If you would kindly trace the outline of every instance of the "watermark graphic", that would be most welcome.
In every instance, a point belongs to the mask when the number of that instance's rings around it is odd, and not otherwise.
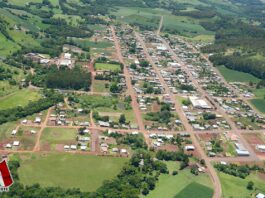
[[[12,176],[8,167],[6,160],[3,160],[0,164],[0,192],[5,192],[9,191],[9,187],[13,184],[13,181]]]

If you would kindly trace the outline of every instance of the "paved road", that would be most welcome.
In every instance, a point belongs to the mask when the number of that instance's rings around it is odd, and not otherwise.
[[[175,100],[174,94],[172,94],[168,86],[164,80],[159,70],[155,64],[154,63],[148,52],[145,44],[138,32],[134,32],[137,39],[141,44],[141,46],[142,46],[147,59],[152,66],[156,72],[159,78],[160,82],[164,88],[166,93],[170,95],[171,99],[175,104],[176,111],[178,112],[179,117],[187,132],[193,132],[193,128],[189,125],[188,121],[181,107],[181,106],[176,99]],[[222,193],[221,185],[218,176],[216,172],[201,146],[195,136],[194,133],[190,133],[191,139],[202,159],[204,159],[209,173],[214,186],[214,193],[213,197],[216,198],[220,198]]]

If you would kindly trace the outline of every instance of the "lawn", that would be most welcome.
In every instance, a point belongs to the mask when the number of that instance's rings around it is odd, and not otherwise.
[[[25,106],[31,102],[31,101],[35,101],[39,99],[41,97],[39,93],[35,91],[28,89],[23,89],[11,94],[10,94],[6,96],[0,97],[0,110],[5,109],[13,108],[19,106]]]
[[[166,162],[167,165],[170,172],[170,174],[164,174],[160,175],[159,180],[156,186],[155,190],[151,191],[150,192],[146,197],[150,198],[154,198],[161,197],[166,198],[179,197],[180,194],[182,196],[181,197],[189,190],[193,192],[197,192],[197,189],[200,193],[202,189],[207,189],[207,191],[205,191],[205,197],[210,197],[211,197],[212,191],[212,185],[209,176],[205,174],[201,174],[197,176],[192,175],[188,169],[179,171],[179,163],[175,162]],[[173,170],[178,170],[178,175],[174,176],[171,175],[171,174]]]
[[[18,171],[19,177],[21,182],[25,185],[31,185],[38,182],[42,186],[59,186],[65,188],[79,188],[83,191],[94,191],[101,186],[104,180],[109,180],[115,177],[120,171],[124,164],[128,159],[123,158],[107,157],[101,157],[88,155],[56,154],[48,154],[44,155],[35,155],[28,159],[21,160],[21,166]]]
[[[104,70],[115,71],[119,71],[121,70],[120,65],[116,64],[101,63],[96,63],[95,65],[95,69],[98,70]]]
[[[227,68],[224,66],[223,66],[218,67],[218,68],[220,72],[224,77],[227,81],[232,82],[250,82],[257,83],[261,80],[252,75],[247,73],[241,72]]]
[[[265,99],[253,99],[252,98],[251,103],[256,109],[262,113],[265,113]]]
[[[246,179],[240,179],[242,178],[232,176],[227,174],[221,173],[219,173],[219,177],[221,182],[222,188],[222,198],[228,198],[232,197],[234,198],[238,198],[255,197],[250,195],[255,194],[261,192],[265,193],[265,187],[264,183],[265,181],[260,178],[259,177],[258,175],[254,174],[249,175]],[[254,183],[254,188],[258,189],[255,191],[247,190],[246,186],[249,181],[253,181]]]

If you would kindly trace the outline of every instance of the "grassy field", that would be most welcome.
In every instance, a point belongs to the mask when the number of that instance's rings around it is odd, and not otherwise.
[[[251,82],[256,83],[260,81],[261,80],[252,75],[247,73],[241,72],[234,70],[229,69],[224,66],[221,66],[217,68],[219,69],[219,70],[226,80],[230,82]]]
[[[19,106],[26,106],[29,102],[38,100],[40,98],[40,94],[38,92],[27,89],[23,89],[11,94],[6,96],[0,97],[0,110],[2,109],[6,109],[13,108]]]
[[[195,176],[190,173],[190,170],[185,170],[179,171],[178,175],[174,176],[171,175],[172,171],[175,170],[179,170],[179,164],[175,162],[166,162],[169,170],[171,174],[165,175],[161,175],[154,191],[150,191],[150,193],[145,197],[152,198],[162,197],[164,198],[181,197],[185,198],[188,196],[183,196],[189,191],[193,192],[195,196],[197,191],[201,193],[202,189],[207,189],[204,193],[202,197],[197,196],[198,198],[202,198],[211,197],[212,193],[212,185],[209,177],[205,174],[200,174],[199,176]]]
[[[55,14],[53,17],[53,18],[58,19],[65,19],[67,23],[75,26],[77,25],[82,21],[83,21],[85,20],[80,17],[81,16],[73,15],[69,15],[59,14]]]
[[[96,92],[109,92],[109,88],[107,88],[106,89],[105,84],[109,84],[109,83],[108,81],[96,80],[94,81],[93,82],[93,86],[92,84],[93,88],[93,91]]]
[[[0,125],[0,141],[1,141],[11,136],[12,129],[13,130],[15,129],[17,124],[15,123],[17,122],[10,122]]]
[[[75,140],[77,133],[78,132],[74,129],[56,128],[45,128],[45,129],[42,134],[41,141],[42,148],[45,150],[46,149],[50,149],[55,150],[56,145],[59,144],[72,144],[76,143]]]
[[[118,20],[119,20],[131,23],[136,22],[143,25],[148,25],[155,28],[156,29],[158,26],[160,19],[161,16],[164,16],[163,30],[176,31],[183,35],[188,36],[209,35],[213,35],[213,33],[209,31],[207,31],[199,24],[199,20],[184,16],[179,16],[173,15],[168,11],[161,9],[140,8],[134,7],[136,8],[119,7],[117,11],[112,13],[113,14],[117,16]]]
[[[213,194],[213,190],[210,188],[201,184],[195,183],[197,182],[193,182],[186,187],[174,197],[177,198],[211,198]]]
[[[114,45],[110,42],[105,41],[101,41],[95,42],[88,39],[74,39],[74,43],[75,43],[79,46],[85,47],[96,48],[106,48],[111,47]]]
[[[124,163],[129,160],[122,158],[114,158],[102,157],[83,155],[59,154],[50,154],[46,155],[34,155],[27,158],[26,159],[21,157],[21,166],[18,171],[19,176],[22,183],[26,185],[30,185],[38,182],[42,186],[59,186],[65,188],[79,188],[83,191],[94,191],[101,186],[104,180],[109,180],[115,177],[120,171]]]
[[[265,193],[265,187],[264,183],[265,181],[260,178],[259,177],[258,175],[254,174],[252,174],[245,179],[240,179],[242,178],[232,176],[227,174],[221,173],[219,173],[219,177],[221,182],[222,188],[222,198],[228,198],[232,197],[235,198],[239,198],[256,197],[252,195],[254,195],[258,193],[258,192],[262,192]],[[254,188],[258,189],[255,191],[247,190],[246,186],[249,181],[253,181],[254,183]]]
[[[100,63],[96,63],[95,65],[95,69],[98,70],[103,70],[116,71],[120,71],[121,69],[119,65],[115,64]]]
[[[9,3],[20,6],[24,6],[26,3],[31,2],[36,3],[40,3],[43,1],[41,0],[29,0],[31,1],[27,0],[8,0]]]
[[[253,99],[252,98],[251,103],[256,109],[260,111],[260,112],[265,114],[265,99]]]

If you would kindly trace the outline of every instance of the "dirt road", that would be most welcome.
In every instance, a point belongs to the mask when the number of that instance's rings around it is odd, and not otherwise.
[[[40,151],[40,139],[43,131],[46,127],[49,119],[49,117],[51,113],[52,108],[49,108],[45,119],[44,122],[41,123],[41,127],[38,133],[37,132],[37,137],[35,145],[33,149],[33,152]]]

